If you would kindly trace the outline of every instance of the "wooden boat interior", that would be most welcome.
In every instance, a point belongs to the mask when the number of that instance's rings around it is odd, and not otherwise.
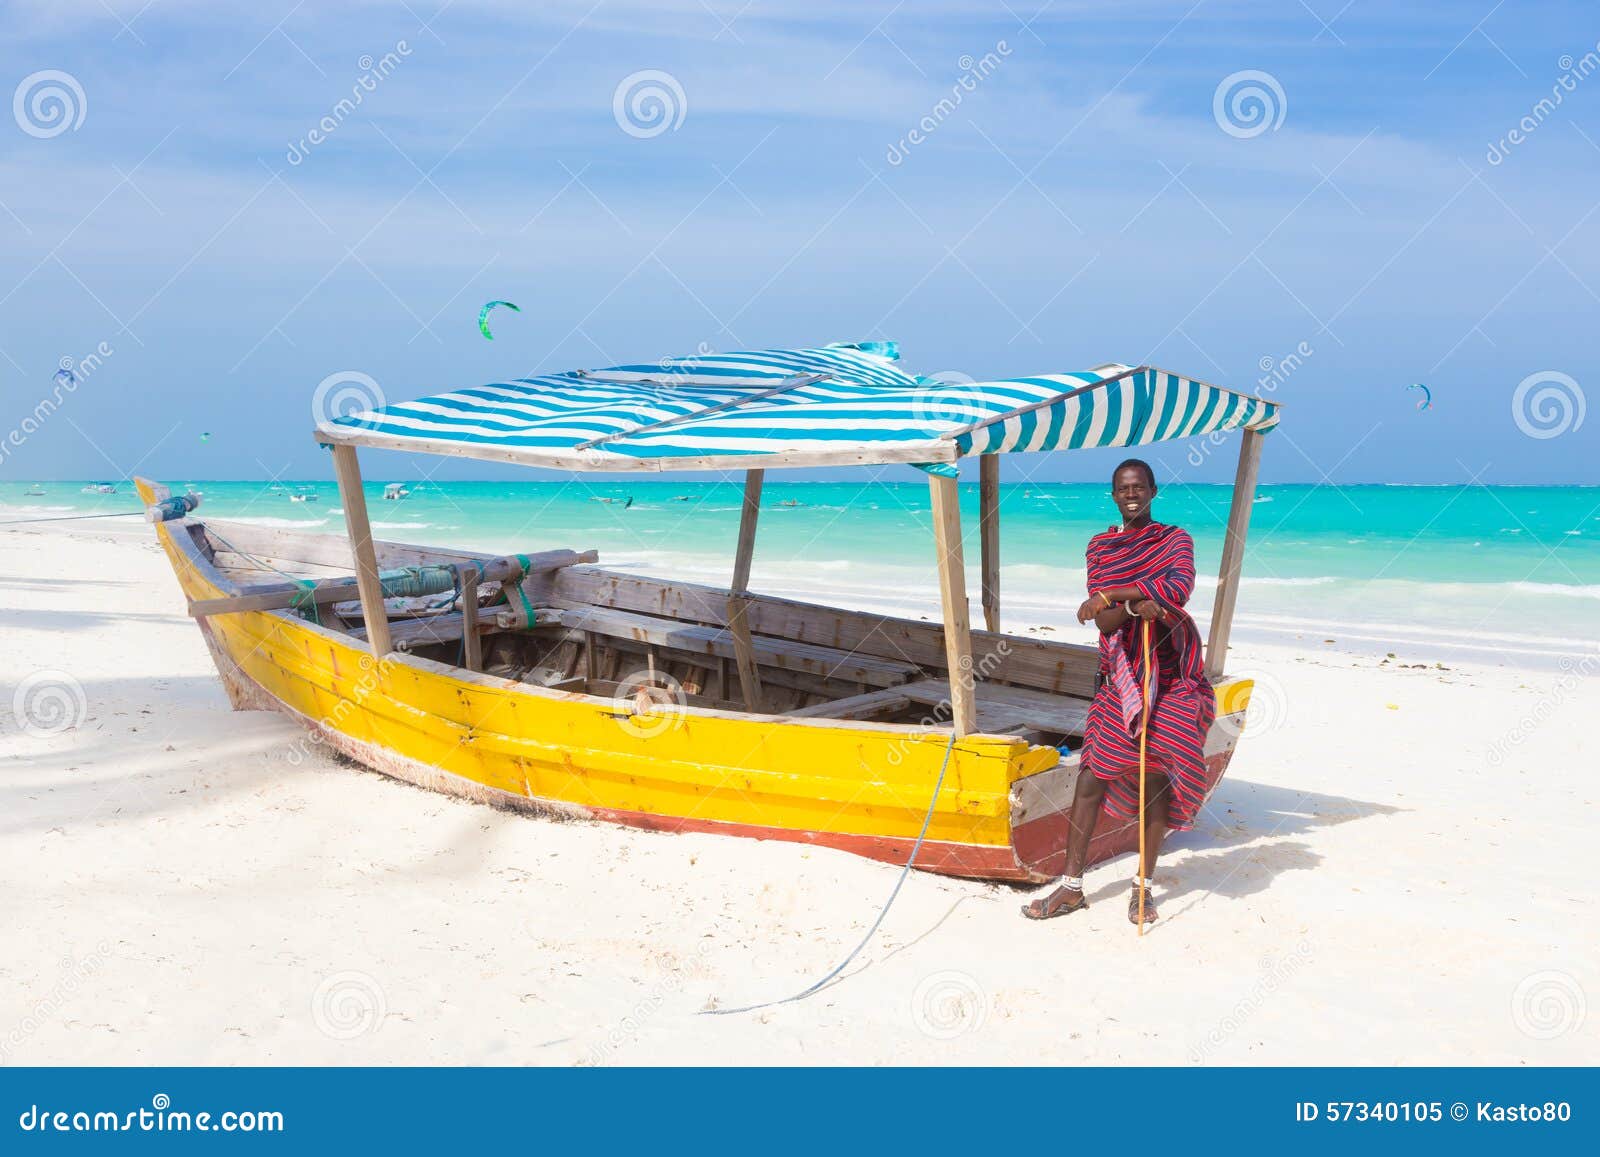
[[[951,729],[950,685],[942,623],[902,618],[603,569],[592,552],[539,552],[519,591],[490,580],[476,586],[477,665],[470,663],[464,591],[385,602],[395,650],[536,687],[613,699],[652,684],[687,707],[819,722],[848,720],[911,730]],[[971,649],[978,733],[1019,737],[1032,744],[1073,749],[1080,747],[1098,658],[1094,647],[973,629]],[[287,580],[351,579],[356,567],[346,538],[219,520],[188,519],[183,525],[199,552],[240,595],[281,588]],[[496,556],[374,540],[379,568],[483,563]],[[276,609],[270,613],[310,618],[335,631],[366,640],[361,605],[352,589],[349,599],[302,610]],[[743,617],[760,687],[753,697],[746,694],[735,613]],[[515,610],[532,608],[532,623]]]

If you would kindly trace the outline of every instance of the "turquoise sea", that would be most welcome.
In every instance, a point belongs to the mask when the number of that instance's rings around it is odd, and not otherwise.
[[[1570,655],[1593,655],[1600,636],[1600,487],[1328,486],[1262,486],[1253,511],[1235,638],[1278,642],[1332,638],[1357,650],[1461,653],[1542,663]],[[566,482],[403,482],[410,495],[385,502],[382,478],[368,483],[370,515],[381,537],[424,544],[448,544],[499,552],[563,546],[598,550],[605,566],[725,584],[737,533],[741,490],[739,482],[634,481],[605,476]],[[867,608],[934,615],[937,607],[928,488],[922,481],[854,483],[787,482],[768,476],[751,583],[755,590]],[[1076,637],[1072,614],[1084,594],[1083,544],[1116,519],[1103,484],[1030,484],[1002,486],[1002,606],[1007,630],[1055,623],[1058,637]],[[332,482],[251,482],[168,479],[175,492],[187,486],[204,494],[201,515],[343,534],[337,491]],[[1193,608],[1202,624],[1209,618],[1230,487],[1167,486],[1157,499],[1157,518],[1186,527],[1195,536],[1201,580]],[[131,483],[118,483],[116,495],[85,493],[83,482],[7,483],[0,487],[3,520],[138,510]],[[976,485],[963,487],[969,571],[977,562]],[[145,529],[133,519],[76,523],[80,529],[98,525]],[[968,578],[976,612],[976,571]]]

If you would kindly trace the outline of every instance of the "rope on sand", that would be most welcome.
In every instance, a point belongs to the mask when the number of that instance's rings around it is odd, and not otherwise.
[[[816,993],[838,976],[868,944],[891,908],[916,860],[932,818],[947,771],[956,736],[953,731],[945,752],[938,779],[919,834],[906,863],[892,891],[871,927],[850,954],[829,973],[800,993],[781,999],[734,1008],[701,1010],[700,1015],[729,1015],[754,1011],[800,1001]]]

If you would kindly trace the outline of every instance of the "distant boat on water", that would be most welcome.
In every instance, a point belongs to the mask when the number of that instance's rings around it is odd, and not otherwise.
[[[113,494],[117,493],[117,488],[115,484],[104,482],[86,484],[81,490],[82,493],[103,494]]]
[[[25,496],[45,496],[46,492],[39,484],[34,484],[24,492]]]
[[[408,497],[412,492],[400,483],[390,483],[385,486],[383,497],[386,500],[400,500]]]

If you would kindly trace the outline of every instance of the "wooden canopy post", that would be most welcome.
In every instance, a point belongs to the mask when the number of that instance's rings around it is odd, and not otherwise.
[[[971,651],[971,635],[961,535],[958,482],[956,478],[931,475],[929,481],[936,541],[946,659],[949,672],[950,701],[954,734],[960,737],[976,731],[975,679]]]
[[[460,570],[463,642],[465,666],[470,671],[479,672],[483,670],[481,635],[479,631],[478,599],[479,593],[479,569],[470,565]]]
[[[355,446],[341,443],[332,447],[333,461],[350,543],[356,566],[357,585],[369,644],[374,656],[381,659],[392,650],[391,637]]]
[[[1256,490],[1264,434],[1246,429],[1243,436],[1223,549],[1216,596],[1205,657],[1205,673],[1213,682],[1223,676],[1242,566],[1245,542]]]
[[[740,528],[728,601],[728,628],[734,645],[742,696],[746,709],[753,712],[760,710],[762,690],[748,619],[748,586],[764,476],[763,469],[747,470],[741,511]]]
[[[981,600],[987,631],[999,633],[1000,628],[999,547],[999,457],[993,453],[979,456],[981,556]]]

